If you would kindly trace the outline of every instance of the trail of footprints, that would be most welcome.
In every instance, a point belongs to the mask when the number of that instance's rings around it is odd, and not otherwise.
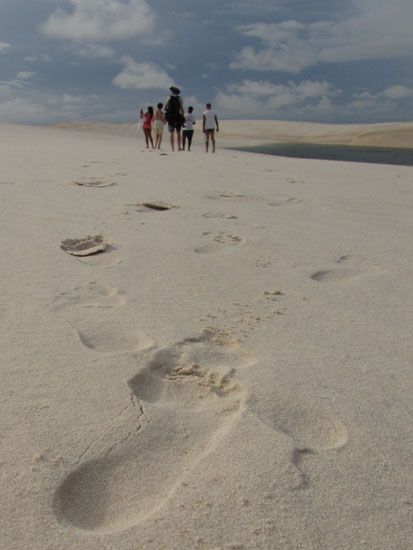
[[[257,358],[242,347],[230,333],[216,329],[207,329],[201,335],[185,339],[169,347],[154,351],[151,358],[128,382],[131,406],[135,411],[137,430],[119,444],[107,446],[107,452],[87,458],[88,452],[84,452],[84,462],[77,466],[62,480],[55,493],[53,507],[57,519],[62,525],[98,534],[121,531],[144,521],[167,503],[179,488],[184,478],[216,448],[243,414],[246,407],[246,389],[236,380],[237,370],[255,365]],[[89,350],[101,353],[135,352],[153,347],[153,341],[120,309],[128,306],[125,292],[93,282],[85,286],[78,286],[57,296],[52,309],[63,316],[67,311],[81,343]],[[306,489],[310,482],[301,465],[307,455],[342,447],[348,440],[347,430],[340,421],[312,407],[293,406],[276,400],[273,409],[256,415],[276,432],[288,435],[292,443],[291,462],[299,473],[300,482],[296,489]],[[204,232],[203,237],[209,241],[194,250],[198,253],[216,252],[220,247],[234,247],[244,241],[238,236],[223,232]],[[315,272],[311,277],[316,282],[334,280],[335,269]],[[140,204],[145,209],[166,210],[175,205],[157,202]],[[226,200],[245,196],[224,191],[210,198]],[[204,218],[237,219],[229,214],[205,213]],[[353,268],[349,257],[343,256],[336,262],[347,266],[348,274]],[[265,300],[272,301],[282,294],[278,290],[264,293]],[[105,182],[89,181],[92,187],[103,187]],[[89,262],[97,256],[91,256],[78,261]],[[120,318],[128,318],[128,324],[119,323]],[[293,199],[282,204],[297,201]]]

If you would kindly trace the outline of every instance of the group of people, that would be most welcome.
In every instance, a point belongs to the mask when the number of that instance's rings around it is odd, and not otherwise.
[[[192,143],[196,121],[193,111],[193,107],[189,106],[186,113],[185,111],[179,88],[172,86],[170,88],[170,95],[165,105],[158,102],[156,112],[152,106],[149,106],[146,111],[140,109],[140,122],[145,138],[147,148],[160,149],[162,141],[164,128],[166,124],[170,134],[170,140],[172,151],[175,151],[175,135],[178,151],[186,150],[191,151]],[[215,132],[219,132],[219,124],[216,112],[212,110],[211,104],[207,102],[202,121],[202,130],[205,137],[205,151],[209,151],[210,141],[211,143],[211,151],[215,153]],[[154,143],[152,133],[156,139]]]

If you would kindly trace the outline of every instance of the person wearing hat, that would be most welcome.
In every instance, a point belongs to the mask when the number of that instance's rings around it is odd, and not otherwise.
[[[170,135],[172,151],[175,151],[174,136],[176,132],[178,149],[181,150],[181,131],[185,120],[183,102],[182,98],[180,96],[180,89],[175,86],[171,86],[169,89],[171,94],[165,105],[165,117],[168,124],[168,128]]]

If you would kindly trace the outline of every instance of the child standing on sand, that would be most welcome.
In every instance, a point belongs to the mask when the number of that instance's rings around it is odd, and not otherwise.
[[[154,111],[152,106],[149,106],[146,114],[141,108],[140,115],[141,121],[146,143],[146,148],[149,148],[149,141],[153,149],[154,147],[152,136],[152,121],[154,117]]]
[[[166,122],[165,115],[163,109],[163,103],[157,103],[157,111],[155,112],[154,119],[152,125],[153,130],[155,135],[155,149],[159,150],[161,145],[163,134],[164,126]]]
[[[188,151],[192,150],[191,149],[192,140],[194,132],[194,125],[197,123],[193,114],[193,107],[189,105],[188,110],[185,116],[184,128],[183,129],[183,150],[185,150],[186,141],[188,141]]]

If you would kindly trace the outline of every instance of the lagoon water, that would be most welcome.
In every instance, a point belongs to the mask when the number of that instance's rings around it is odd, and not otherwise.
[[[366,147],[343,145],[338,145],[283,143],[275,143],[257,146],[245,147],[239,147],[238,150],[246,151],[255,153],[275,155],[296,158],[318,159],[383,164],[413,166],[413,149],[401,148]]]

